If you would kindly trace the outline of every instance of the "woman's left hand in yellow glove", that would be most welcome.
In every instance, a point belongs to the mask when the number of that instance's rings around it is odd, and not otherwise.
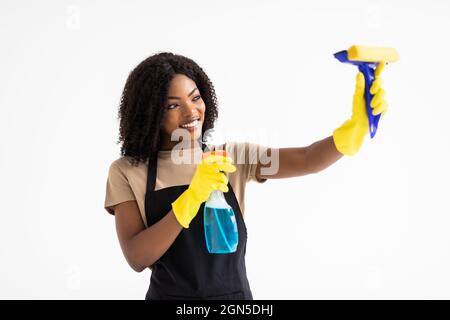
[[[357,153],[369,131],[369,124],[365,104],[364,90],[365,88],[365,80],[362,73],[358,72],[356,80],[356,86],[353,100],[352,115],[350,119],[346,121],[338,128],[333,131],[333,139],[336,147],[339,152],[345,155],[353,155]],[[375,79],[372,84],[370,91],[374,96],[371,102],[372,114],[377,115],[381,113],[381,119],[388,109],[388,105],[385,99],[385,92],[381,87],[383,83],[382,79],[380,75],[384,68],[385,64],[384,62],[380,62],[375,71]]]

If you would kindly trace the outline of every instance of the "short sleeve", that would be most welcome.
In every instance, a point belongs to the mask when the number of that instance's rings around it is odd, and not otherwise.
[[[256,176],[256,172],[257,166],[260,160],[260,156],[266,152],[267,148],[267,147],[254,143],[246,143],[245,145],[247,149],[246,152],[248,155],[249,162],[248,163],[249,168],[248,171],[248,176],[247,181],[255,181],[259,183],[262,183],[268,180],[266,179],[258,179]]]
[[[262,154],[267,150],[267,147],[255,143],[245,142],[228,142],[226,145],[226,149],[233,160],[237,168],[237,172],[233,174],[234,178],[241,183],[246,183],[250,181],[255,181],[261,183],[265,182],[268,179],[262,179],[258,180],[256,177],[256,170]]]
[[[114,214],[114,206],[125,201],[136,200],[136,198],[133,192],[123,169],[119,165],[116,160],[111,165],[109,169],[107,182],[106,187],[106,193],[105,198],[104,207],[109,214]]]

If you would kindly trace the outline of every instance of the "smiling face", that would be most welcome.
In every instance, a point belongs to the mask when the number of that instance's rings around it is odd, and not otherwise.
[[[205,109],[205,104],[197,87],[195,82],[188,77],[182,74],[178,74],[170,81],[166,102],[163,107],[167,110],[162,120],[161,127],[161,150],[170,150],[182,139],[188,139],[190,143],[194,143],[202,135],[202,127],[204,119]],[[171,142],[172,133],[175,133],[177,137],[183,137]]]

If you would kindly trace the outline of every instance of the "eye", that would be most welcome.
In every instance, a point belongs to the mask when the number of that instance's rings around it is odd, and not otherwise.
[[[175,104],[170,104],[172,105],[168,105],[167,108],[168,109],[173,109],[179,105]],[[201,96],[199,95],[198,95],[194,97],[193,100],[194,102],[199,100],[200,98],[201,100]]]

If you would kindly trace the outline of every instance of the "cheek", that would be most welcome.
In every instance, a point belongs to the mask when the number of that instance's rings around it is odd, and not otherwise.
[[[202,103],[200,107],[199,105],[199,108],[198,108],[201,113],[204,114],[206,109],[206,107],[204,103]]]
[[[175,113],[169,112],[164,115],[164,116],[161,123],[161,128],[165,133],[169,134],[173,133],[171,132],[178,127],[178,118]]]

